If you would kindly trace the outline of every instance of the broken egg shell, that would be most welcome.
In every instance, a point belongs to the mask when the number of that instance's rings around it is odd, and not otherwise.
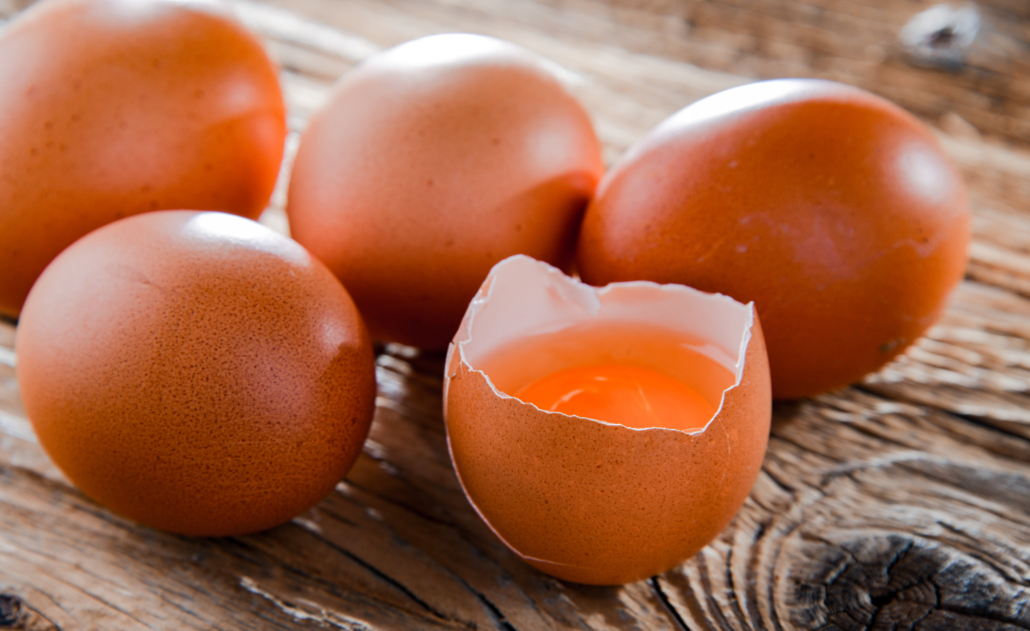
[[[606,585],[625,584],[664,572],[697,553],[727,525],[745,501],[758,474],[766,449],[771,417],[771,386],[764,338],[754,309],[721,295],[704,293],[684,286],[637,282],[617,283],[598,289],[571,279],[553,267],[522,255],[497,263],[474,299],[448,352],[444,389],[444,411],[450,455],[469,501],[489,527],[512,551],[541,571],[571,582]],[[704,429],[693,432],[656,428],[642,430],[543,410],[498,391],[485,373],[474,367],[482,357],[523,335],[570,326],[589,318],[625,321],[630,317],[704,339],[721,351],[737,381],[724,392],[720,407]]]

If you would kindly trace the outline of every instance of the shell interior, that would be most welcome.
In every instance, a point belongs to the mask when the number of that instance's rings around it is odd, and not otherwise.
[[[739,385],[754,316],[752,305],[745,305],[721,294],[710,294],[680,285],[662,285],[645,281],[615,283],[599,289],[569,277],[554,267],[519,254],[497,264],[470,306],[450,352],[460,352],[460,359],[474,370],[482,370],[498,397],[510,397],[510,384],[517,380],[503,362],[491,361],[497,356],[526,346],[528,340],[546,337],[561,340],[556,334],[588,327],[625,328],[653,332],[651,344],[635,344],[619,351],[619,356],[636,364],[649,365],[649,355],[658,355],[659,345],[674,345],[707,358],[728,372],[730,381],[722,380],[689,364],[660,364],[653,367],[696,387],[713,405],[718,416],[727,388]],[[610,352],[605,342],[588,350],[559,350],[522,357],[523,370],[539,377],[574,363],[596,361]]]

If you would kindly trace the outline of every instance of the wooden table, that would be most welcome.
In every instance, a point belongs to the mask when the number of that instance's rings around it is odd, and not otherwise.
[[[468,30],[507,38],[551,58],[575,74],[578,93],[595,120],[609,162],[658,121],[703,95],[759,78],[813,75],[852,83],[889,97],[934,125],[971,185],[975,236],[967,275],[939,325],[895,363],[855,386],[775,408],[772,435],[761,476],[736,520],[695,558],[658,577],[617,588],[568,585],[536,572],[509,553],[477,518],[458,486],[446,450],[440,403],[442,358],[388,345],[378,355],[379,400],[371,436],[355,468],[326,500],[288,524],[254,536],[204,540],[170,535],[135,525],[108,512],[72,488],[39,448],[19,402],[11,322],[0,324],[0,629],[536,629],[1030,629],[1030,153],[1030,5],[1024,0],[986,0],[979,5],[982,30],[951,69],[918,65],[898,40],[902,25],[930,4],[922,0],[722,0],[468,0],[298,0],[264,3],[242,0],[235,5],[241,19],[264,37],[281,70],[290,116],[289,152],[334,78],[371,53],[420,35]],[[263,220],[285,231],[281,185]],[[945,46],[960,39],[956,31],[924,34],[926,40]],[[14,0],[0,0],[0,15],[10,17],[20,8]]]

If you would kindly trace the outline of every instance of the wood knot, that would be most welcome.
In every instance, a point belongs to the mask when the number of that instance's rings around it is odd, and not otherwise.
[[[21,600],[14,596],[6,594],[0,594],[0,628],[9,628],[14,627],[20,617],[22,607]]]
[[[845,631],[873,629],[951,629],[955,631],[1026,628],[1030,623],[1030,589],[993,568],[939,542],[904,534],[884,533],[878,536],[863,536],[825,546],[821,559],[808,557],[809,569],[795,593],[813,616],[803,626],[807,628],[830,628]]]
[[[12,594],[0,593],[0,630],[21,631],[61,631],[58,627],[26,605],[20,597]]]
[[[980,15],[973,5],[954,7],[944,4],[938,4],[916,15],[906,23],[899,34],[899,41],[915,62],[921,65],[958,69],[965,63],[967,52],[976,39],[981,27]]]

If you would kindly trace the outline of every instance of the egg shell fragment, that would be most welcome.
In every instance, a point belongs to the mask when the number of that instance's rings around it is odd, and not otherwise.
[[[17,331],[18,375],[25,409],[45,450],[76,486],[107,508],[148,526],[188,535],[219,536],[259,531],[284,522],[318,502],[342,479],[358,455],[371,425],[375,396],[374,357],[370,339],[350,298],[332,274],[295,242],[251,220],[222,213],[162,211],[127,218],[96,230],[66,249],[46,269],[28,297]]]
[[[469,501],[497,536],[520,557],[542,571],[568,581],[592,584],[624,584],[666,571],[698,552],[729,523],[749,494],[764,458],[771,418],[771,389],[764,339],[754,309],[721,295],[707,294],[682,286],[638,282],[618,283],[599,289],[580,283],[543,263],[518,255],[496,265],[473,301],[449,350],[444,389],[444,411],[451,457]],[[641,430],[542,410],[498,391],[486,374],[475,368],[476,362],[498,348],[527,334],[560,329],[589,318],[616,321],[634,320],[655,324],[707,340],[719,350],[711,356],[727,358],[738,382],[724,392],[721,406],[704,430],[691,433],[660,428]]]

